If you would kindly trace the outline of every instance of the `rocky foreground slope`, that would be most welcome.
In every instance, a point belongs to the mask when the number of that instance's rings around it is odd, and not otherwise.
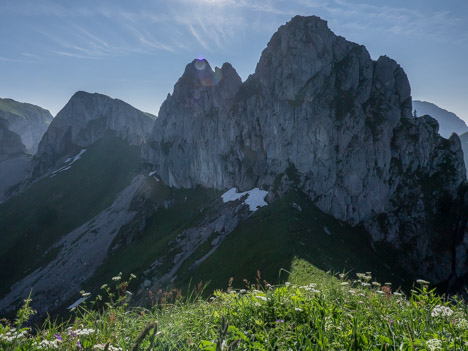
[[[15,233],[0,240],[0,265],[9,268],[0,272],[0,279],[8,285],[0,288],[0,311],[13,311],[32,286],[39,313],[61,308],[79,297],[79,288],[95,290],[108,278],[120,271],[138,275],[137,300],[143,301],[149,292],[195,279],[216,279],[223,284],[230,278],[264,266],[273,279],[297,254],[326,269],[355,269],[362,267],[404,277],[399,268],[412,277],[424,278],[451,291],[460,291],[467,283],[467,235],[468,194],[461,142],[456,134],[445,140],[438,133],[438,121],[428,116],[413,118],[409,80],[400,65],[386,56],[374,61],[364,47],[335,35],[321,18],[296,16],[274,34],[263,53],[254,73],[243,83],[230,63],[213,70],[205,59],[192,61],[162,106],[157,120],[116,99],[78,91],[53,121],[38,147],[31,186],[0,208],[0,233]],[[16,262],[19,249],[25,253],[21,262]],[[250,207],[254,199],[262,208]],[[41,206],[29,200],[41,198]]]

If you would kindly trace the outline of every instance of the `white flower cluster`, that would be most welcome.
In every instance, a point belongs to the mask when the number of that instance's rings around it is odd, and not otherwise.
[[[438,305],[432,310],[431,315],[433,317],[437,317],[441,316],[442,317],[448,317],[452,315],[453,313],[453,311],[448,307],[440,305]]]
[[[72,332],[78,336],[87,336],[95,333],[95,330],[93,329],[89,329],[86,328],[82,329],[77,329]]]
[[[267,298],[264,296],[258,295],[254,296],[258,299],[265,301],[267,301]]]
[[[27,335],[27,331],[25,331],[17,332],[15,328],[13,328],[9,330],[5,333],[6,334],[0,335],[0,340],[3,340],[7,342],[12,342],[17,339],[25,338]]]
[[[368,282],[372,279],[371,273],[369,272],[365,272],[367,273],[356,273],[356,277],[357,276],[359,280],[363,281]]]
[[[106,344],[97,344],[92,348],[95,350],[104,350],[106,346]],[[111,351],[122,351],[122,348],[110,345],[109,344],[108,350]]]
[[[331,317],[327,316],[326,318],[325,316],[325,323],[324,328],[326,332],[330,332],[334,330],[337,331],[342,331],[342,327],[336,324],[335,324]]]
[[[311,292],[312,293],[320,293],[320,290],[315,289],[316,285],[317,284],[311,283],[309,285],[303,286],[301,287],[307,291]]]
[[[431,351],[435,351],[442,350],[442,345],[443,347],[442,341],[437,339],[431,339],[426,342],[427,349]]]
[[[51,349],[49,348],[58,349],[59,347],[60,342],[57,338],[56,340],[48,341],[50,340],[43,340],[39,343],[35,345],[40,349]]]
[[[457,329],[462,331],[464,330],[468,330],[468,320],[461,318],[457,321],[456,327]]]

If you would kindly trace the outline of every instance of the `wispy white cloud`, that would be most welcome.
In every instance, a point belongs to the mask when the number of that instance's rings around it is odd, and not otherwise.
[[[56,26],[63,30],[51,30],[47,27],[35,28],[49,40],[50,46],[49,51],[63,55],[84,58],[98,58],[138,54],[154,55],[160,52],[177,53],[181,50],[193,51],[198,48],[213,52],[228,52],[236,41],[248,39],[249,32],[255,30],[270,33],[287,18],[297,14],[306,14],[315,13],[328,19],[338,33],[360,33],[368,31],[387,33],[402,37],[429,37],[433,40],[446,40],[450,29],[459,25],[463,21],[452,13],[445,11],[416,10],[389,5],[383,7],[358,1],[338,0],[321,1],[315,0],[266,0],[262,1],[246,0],[173,0],[167,3],[151,2],[140,3],[140,7],[122,7],[122,5],[106,2],[100,3],[93,9],[87,8],[77,3],[66,7],[59,2],[47,0],[38,2],[30,0],[23,1],[3,0],[0,5],[0,17],[13,13],[25,16],[52,16],[56,18]],[[468,36],[461,35],[453,39],[462,43],[468,41]],[[91,27],[86,24],[90,22],[94,23]]]
[[[462,21],[457,15],[449,11],[434,11],[427,8],[425,10],[406,7],[390,6],[392,5],[381,6],[357,1],[339,0],[318,3],[305,0],[295,0],[297,3],[306,8],[315,9],[325,14],[330,21],[333,21],[342,28],[356,30],[371,30],[375,32],[383,32],[405,37],[421,37],[439,40],[445,40],[451,31],[460,25]]]
[[[10,57],[0,56],[0,62],[20,63],[36,63],[37,61],[29,59],[24,59],[20,58]]]
[[[192,24],[188,24],[188,27],[193,36],[198,42],[202,47],[208,50],[209,48],[209,47],[206,42],[205,42],[201,36],[196,30]]]
[[[57,50],[53,50],[52,53],[57,55],[69,57],[83,59],[94,59],[92,60],[102,59],[102,58],[94,56],[78,54],[75,52],[65,51]]]

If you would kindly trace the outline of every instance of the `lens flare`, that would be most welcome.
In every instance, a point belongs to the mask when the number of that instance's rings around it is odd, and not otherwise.
[[[200,71],[205,69],[206,65],[206,61],[203,59],[197,59],[195,62],[195,68]]]

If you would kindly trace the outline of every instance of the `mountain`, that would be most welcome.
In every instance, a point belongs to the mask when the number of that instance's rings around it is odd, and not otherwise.
[[[30,177],[32,164],[32,154],[36,153],[39,142],[52,120],[52,115],[46,110],[34,105],[26,103],[21,103],[11,99],[4,99],[0,98],[0,203],[4,201],[17,192],[22,183]]]
[[[425,115],[429,115],[437,120],[439,124],[439,134],[445,138],[449,138],[452,133],[456,133],[459,135],[468,132],[468,127],[464,121],[459,117],[455,114],[444,109],[430,102],[414,100],[413,103],[413,107],[417,112],[419,116]]]
[[[11,99],[0,98],[0,117],[6,120],[8,124],[8,128],[20,136],[22,141],[26,148],[28,153],[35,154],[37,150],[40,140],[47,129],[53,118],[49,111],[37,106],[31,104],[18,102]]]
[[[97,294],[101,285],[119,272],[136,274],[135,302],[148,301],[152,292],[169,287],[186,287],[190,282],[211,281],[210,289],[226,287],[230,276],[240,285],[243,278],[254,280],[257,268],[268,281],[276,282],[281,268],[287,270],[295,258],[301,258],[322,269],[372,271],[379,281],[391,280],[407,288],[414,277],[428,279],[445,291],[462,291],[468,281],[468,194],[461,142],[456,134],[445,140],[438,133],[438,122],[429,116],[413,118],[410,85],[402,67],[386,56],[373,61],[365,48],[335,35],[321,18],[297,16],[277,30],[263,52],[255,71],[244,83],[229,63],[213,69],[205,59],[189,62],[155,119],[123,102],[98,94],[77,92],[52,122],[34,157],[32,180],[24,190],[0,206],[0,312],[13,312],[32,288],[34,307],[41,314],[59,312],[79,298],[81,288]]]
[[[19,135],[9,129],[7,120],[0,117],[0,203],[6,199],[10,189],[29,175],[31,157],[27,153],[27,151]]]
[[[197,185],[225,190],[237,185],[242,191],[257,187],[269,190],[269,200],[279,198],[295,184],[324,212],[353,225],[362,225],[369,231],[375,245],[384,245],[396,250],[397,257],[414,273],[426,276],[432,281],[444,281],[455,275],[451,268],[456,260],[452,253],[454,242],[443,249],[438,241],[444,231],[453,231],[460,208],[459,190],[464,188],[466,180],[460,141],[456,135],[446,140],[437,134],[437,121],[428,116],[413,118],[409,83],[403,69],[394,61],[384,56],[374,62],[365,48],[332,33],[325,22],[317,17],[303,17],[297,16],[275,33],[263,52],[255,71],[243,84],[228,65],[214,72],[205,60],[191,62],[174,88],[174,92],[162,106],[144,157],[151,163],[164,182],[175,187],[192,187]],[[435,223],[433,218],[446,218],[440,223]],[[458,237],[455,245],[463,245]]]
[[[132,145],[139,145],[145,142],[153,125],[155,116],[140,111],[125,102],[100,94],[80,91],[75,94],[55,118],[44,135],[39,145],[34,164],[34,173],[36,177],[42,174],[55,164],[57,160],[88,146],[100,139],[110,132],[114,132],[116,136],[122,138]]]
[[[0,162],[6,160],[19,154],[26,154],[26,149],[21,140],[20,136],[14,132],[10,131],[8,128],[8,123],[6,119],[0,118]]]

